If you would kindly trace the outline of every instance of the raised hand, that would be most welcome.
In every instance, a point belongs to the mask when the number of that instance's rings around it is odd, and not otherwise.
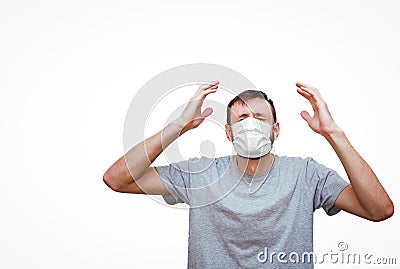
[[[211,107],[207,107],[202,113],[201,109],[205,99],[208,95],[217,91],[218,87],[219,81],[214,81],[206,84],[201,85],[195,94],[190,100],[183,111],[180,116],[177,120],[179,122],[182,129],[181,134],[189,130],[197,127],[203,122],[205,118],[212,114],[213,111]]]
[[[338,127],[334,121],[328,109],[326,102],[324,101],[317,88],[311,86],[303,83],[297,82],[296,84],[297,88],[297,92],[305,98],[310,102],[314,113],[312,117],[307,111],[302,111],[301,114],[302,118],[306,121],[312,130],[324,136],[330,135],[334,130],[338,129]]]

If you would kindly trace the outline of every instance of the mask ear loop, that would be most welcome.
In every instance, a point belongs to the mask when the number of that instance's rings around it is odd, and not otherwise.
[[[270,169],[267,173],[264,178],[259,184],[254,191],[251,191],[251,186],[256,184],[254,183],[253,185],[254,177],[252,179],[249,185],[248,190],[248,194],[253,194],[258,191],[265,182],[269,176],[270,172],[271,171],[273,166],[275,162],[275,157],[273,157],[273,161]],[[272,140],[270,136],[271,144],[272,147],[275,139],[274,138],[273,126],[275,125],[275,122],[274,122],[271,128],[272,132],[273,132],[272,136]]]

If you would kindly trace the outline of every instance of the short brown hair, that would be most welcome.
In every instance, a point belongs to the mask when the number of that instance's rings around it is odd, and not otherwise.
[[[270,104],[272,111],[274,122],[277,122],[276,110],[275,109],[273,101],[270,99],[268,97],[263,91],[257,90],[245,90],[232,99],[229,103],[227,107],[227,122],[229,126],[231,123],[231,115],[230,111],[232,106],[236,103],[241,103],[239,104],[245,105],[245,102],[251,99],[258,98],[264,99]]]

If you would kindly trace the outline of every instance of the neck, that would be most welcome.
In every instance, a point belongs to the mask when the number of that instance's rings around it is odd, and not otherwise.
[[[243,173],[250,176],[257,176],[265,173],[269,171],[272,167],[274,160],[274,156],[272,153],[268,153],[268,154],[260,158],[255,160],[242,157],[236,154],[236,158],[238,169]]]

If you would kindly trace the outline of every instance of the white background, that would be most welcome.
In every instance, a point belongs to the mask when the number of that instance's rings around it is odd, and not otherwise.
[[[103,172],[123,153],[122,140],[124,121],[128,107],[136,92],[151,78],[167,69],[183,64],[203,62],[227,66],[246,76],[258,87],[265,90],[275,102],[282,132],[275,149],[276,154],[294,156],[311,156],[345,176],[339,161],[326,141],[311,131],[299,115],[300,111],[311,107],[296,92],[294,82],[301,81],[318,87],[327,102],[336,121],[345,132],[355,147],[370,164],[397,206],[399,202],[400,187],[398,174],[399,134],[399,97],[400,43],[398,35],[400,29],[399,4],[393,1],[169,1],[1,1],[0,6],[0,162],[0,268],[186,268],[187,253],[188,211],[166,207],[146,197],[112,192],[102,181]],[[389,220],[376,224],[343,212],[333,217],[326,216],[322,209],[315,213],[314,246],[317,253],[336,251],[338,242],[347,242],[350,252],[369,253],[382,257],[396,257],[399,264],[398,244],[400,237],[397,232],[400,222],[398,212]],[[349,268],[338,265],[320,265],[315,268]],[[138,131],[143,133],[143,127],[138,125]],[[196,145],[192,153],[199,153]],[[224,135],[216,131],[213,136]]]

